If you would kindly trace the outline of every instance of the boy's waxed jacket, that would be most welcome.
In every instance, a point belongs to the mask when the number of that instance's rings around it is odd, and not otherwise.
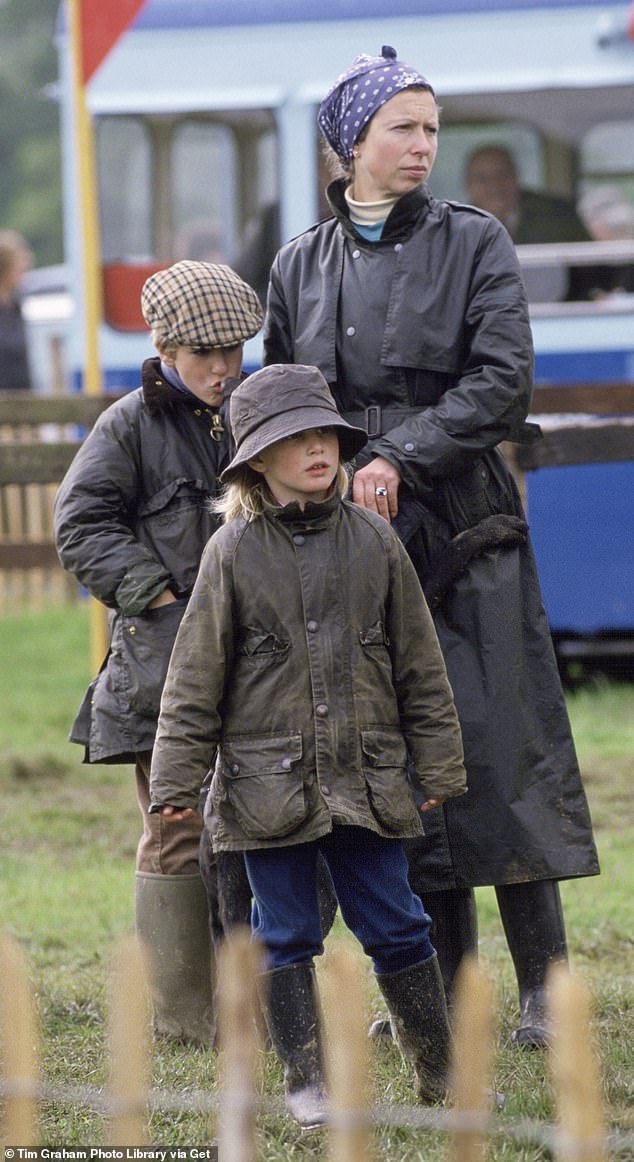
[[[216,410],[175,390],[162,378],[159,358],[150,358],[143,365],[142,386],[112,404],[99,419],[77,453],[56,495],[54,514],[56,544],[61,563],[96,598],[110,609],[110,647],[102,669],[89,685],[71,732],[71,741],[84,745],[88,762],[133,761],[136,753],[152,749],[162,688],[175,635],[195,579],[203,549],[219,522],[207,503],[218,491],[218,475],[228,460],[226,439],[217,439]],[[147,607],[168,586],[178,600],[153,610]]]
[[[459,725],[435,630],[412,565],[393,530],[382,518],[337,498],[301,511],[295,503],[247,522],[240,519],[226,525],[213,536],[203,555],[200,572],[177,638],[164,691],[152,766],[151,805],[196,806],[202,781],[216,760],[206,813],[216,850],[247,849],[310,841],[331,830],[333,824],[358,825],[390,837],[420,835],[422,826],[407,776],[408,751],[414,761],[427,798],[445,799],[466,790]]]

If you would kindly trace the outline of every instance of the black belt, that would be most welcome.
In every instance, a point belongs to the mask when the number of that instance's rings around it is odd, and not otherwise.
[[[364,409],[357,411],[346,411],[341,413],[344,419],[349,423],[366,429],[370,438],[378,437],[388,432],[409,417],[417,415],[423,410],[423,406],[413,407],[383,407],[379,405],[371,405]]]
[[[370,438],[375,438],[387,433],[409,417],[418,415],[426,406],[422,405],[415,407],[383,407],[379,405],[371,405],[364,409],[357,411],[345,411],[341,413],[344,419],[349,423],[366,429]],[[530,444],[541,438],[542,434],[540,426],[532,422],[523,422],[507,436],[507,441],[521,444]]]

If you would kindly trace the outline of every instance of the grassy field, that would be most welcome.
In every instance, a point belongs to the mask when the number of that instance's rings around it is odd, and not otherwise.
[[[113,947],[131,928],[134,856],[138,827],[130,767],[82,766],[80,749],[66,743],[68,728],[89,676],[88,610],[73,607],[7,617],[0,626],[0,792],[2,831],[0,850],[0,903],[3,929],[18,939],[28,959],[37,996],[45,1079],[70,1086],[103,1086],[107,1080],[105,1041],[106,996]],[[601,1071],[606,1121],[614,1131],[634,1131],[634,862],[632,857],[634,761],[634,687],[602,684],[579,689],[569,696],[569,706],[594,819],[603,875],[562,885],[573,966],[592,991],[594,1033]],[[519,1052],[509,1044],[517,1013],[513,976],[491,890],[479,889],[480,959],[494,985],[497,1012],[496,1085],[508,1097],[499,1124],[520,1118],[546,1120],[553,1117],[552,1093],[544,1054]],[[211,1092],[216,1085],[216,1056],[211,1052],[155,1043],[152,1055],[152,1085],[173,1093]],[[100,1145],[105,1139],[100,1115],[71,1103],[48,1101],[42,1111],[41,1141],[51,1149]],[[319,1159],[328,1154],[325,1134],[303,1133],[284,1116],[268,1109],[258,1117],[260,1160]],[[439,1162],[447,1156],[446,1138],[431,1131],[385,1128],[376,1131],[375,1160]],[[214,1133],[208,1114],[163,1111],[152,1114],[149,1140],[158,1147],[206,1147]],[[378,1044],[374,1050],[371,1084],[377,1100],[413,1104],[412,1074],[393,1044]],[[538,1162],[551,1156],[538,1142],[519,1143],[502,1134],[493,1139],[489,1156],[495,1162]],[[278,1064],[269,1053],[262,1058],[262,1088],[279,1098],[283,1086]],[[370,991],[370,1004],[379,1007],[376,995]]]

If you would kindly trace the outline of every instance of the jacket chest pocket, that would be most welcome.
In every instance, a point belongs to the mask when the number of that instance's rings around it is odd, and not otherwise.
[[[309,808],[304,786],[301,761],[303,756],[302,735],[297,733],[284,735],[270,734],[228,737],[222,742],[220,764],[214,775],[211,791],[213,807],[218,814],[237,824],[246,839],[279,839],[294,832],[306,819]]]

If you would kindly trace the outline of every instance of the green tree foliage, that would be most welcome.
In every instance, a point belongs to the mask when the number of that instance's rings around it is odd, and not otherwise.
[[[34,252],[36,266],[62,262],[63,244],[59,128],[59,111],[55,96],[58,68],[54,36],[59,0],[0,0],[0,197],[0,228],[13,228],[24,235]]]

